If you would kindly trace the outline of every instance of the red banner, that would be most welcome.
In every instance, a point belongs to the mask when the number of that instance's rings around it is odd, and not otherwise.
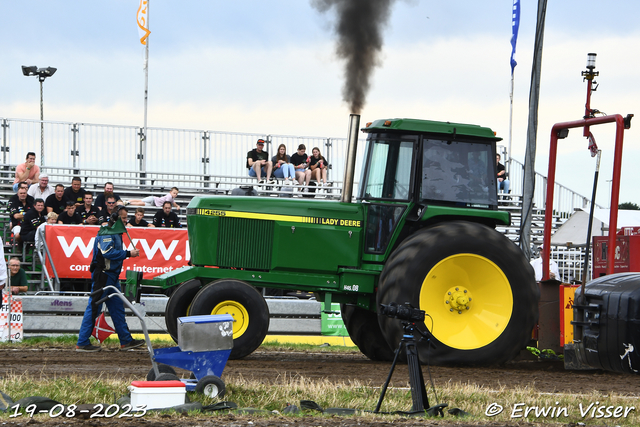
[[[186,265],[190,258],[187,229],[178,229],[129,227],[127,230],[136,248],[140,250],[140,256],[124,259],[123,270],[119,278],[124,279],[126,270],[142,271],[145,280]],[[99,226],[65,225],[46,225],[45,234],[46,242],[52,257],[53,263],[60,278],[90,278],[89,266],[92,261],[94,240],[99,230]],[[124,233],[123,240],[125,251],[133,249],[128,236]],[[50,262],[47,258],[47,268],[51,268]]]

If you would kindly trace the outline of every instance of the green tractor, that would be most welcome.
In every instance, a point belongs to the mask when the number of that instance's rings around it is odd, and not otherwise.
[[[186,209],[192,265],[142,282],[142,286],[159,287],[170,295],[166,310],[167,331],[176,339],[176,319],[180,316],[229,313],[234,317],[234,347],[230,358],[241,358],[253,352],[263,341],[269,326],[268,306],[256,287],[314,292],[327,310],[333,301],[341,304],[342,317],[351,338],[364,354],[374,360],[391,360],[403,334],[401,321],[379,314],[380,304],[409,304],[426,312],[426,320],[416,326],[431,338],[418,344],[421,361],[436,364],[491,364],[509,361],[528,343],[537,320],[539,293],[531,267],[519,248],[494,228],[510,224],[509,213],[498,210],[496,174],[496,137],[491,129],[479,126],[410,119],[377,120],[361,130],[368,135],[358,193],[353,201],[352,194],[359,116],[351,115],[346,172],[341,200],[214,196],[195,197]]]

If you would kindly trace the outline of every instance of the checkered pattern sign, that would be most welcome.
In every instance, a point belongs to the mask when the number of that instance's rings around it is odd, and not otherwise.
[[[9,320],[10,324],[11,342],[21,342],[23,337],[23,312],[21,299],[14,297],[11,300],[11,306],[9,311],[9,296],[3,293],[2,298],[2,304],[0,307],[0,341],[5,342],[9,340]]]

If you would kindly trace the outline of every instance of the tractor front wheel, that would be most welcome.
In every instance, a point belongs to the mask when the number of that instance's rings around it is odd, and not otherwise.
[[[341,313],[343,321],[351,339],[364,355],[370,359],[376,361],[392,361],[394,356],[394,351],[389,347],[379,326],[376,313],[372,311],[363,309],[353,305],[341,304]]]
[[[504,363],[514,358],[530,339],[533,328],[537,322],[539,293],[532,269],[521,250],[503,235],[488,227],[471,222],[455,221],[441,224],[422,230],[402,242],[388,260],[380,277],[377,299],[378,304],[396,303],[400,305],[407,303],[426,312],[425,322],[417,324],[418,329],[429,331],[430,340],[418,342],[420,359],[425,363],[438,364],[467,364],[484,365]],[[403,335],[402,321],[394,318],[378,316],[381,329],[391,347],[397,346]]]
[[[202,286],[201,280],[193,279],[180,284],[171,295],[167,303],[165,310],[165,321],[168,332],[177,343],[177,319],[188,315],[191,302]]]
[[[233,329],[233,348],[228,358],[232,359],[241,358],[251,353],[260,346],[267,333],[269,325],[269,312],[267,304],[261,294],[252,286],[242,281],[230,279],[220,279],[205,285],[194,297],[189,310],[190,315],[229,314],[234,318]]]

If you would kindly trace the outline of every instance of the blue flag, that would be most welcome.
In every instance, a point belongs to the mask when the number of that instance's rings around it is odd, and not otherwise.
[[[515,54],[520,18],[520,0],[513,0],[512,19],[512,34],[511,41],[512,49],[510,62],[511,66],[511,73],[513,76],[514,69],[517,64],[514,58]]]

